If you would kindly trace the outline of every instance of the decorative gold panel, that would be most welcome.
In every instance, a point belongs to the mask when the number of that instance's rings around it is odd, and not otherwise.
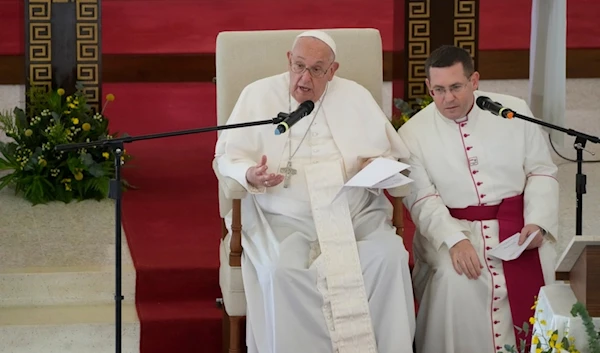
[[[28,34],[27,39],[27,43],[29,59],[28,64],[28,85],[40,86],[49,89],[52,87],[52,67],[51,63],[52,59],[51,41],[52,37],[51,24],[52,6],[50,0],[30,0],[27,5],[27,30]]]
[[[477,48],[477,25],[476,27],[477,19],[477,2],[474,0],[455,0],[454,5],[454,16],[455,16],[453,29],[454,31],[454,45],[462,48],[468,51],[473,59],[475,59]]]
[[[101,100],[101,39],[100,0],[25,0],[25,27],[27,39],[26,45],[27,89],[31,86],[42,86],[48,88],[56,88],[60,87],[70,94],[75,91],[77,83],[81,84],[88,99],[88,103],[95,111],[99,111]]]
[[[76,37],[77,55],[76,59],[77,65],[76,71],[77,79],[84,87],[84,91],[87,95],[88,103],[95,111],[99,111],[101,102],[100,95],[101,90],[99,77],[100,73],[100,41],[99,16],[99,0],[76,0]]]
[[[406,57],[407,63],[407,81],[406,86],[405,99],[409,102],[413,103],[416,98],[421,98],[426,95],[427,91],[425,81],[426,77],[425,72],[425,62],[430,53],[431,18],[430,17],[430,0],[407,0],[407,29]]]

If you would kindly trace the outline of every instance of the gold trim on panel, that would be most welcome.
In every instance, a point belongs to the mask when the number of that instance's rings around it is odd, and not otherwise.
[[[476,44],[477,38],[476,23],[477,19],[476,6],[476,0],[455,0],[454,7],[454,11],[455,17],[453,26],[454,38],[454,45],[462,48],[468,51],[472,58],[475,59],[477,46]]]
[[[101,57],[100,52],[100,36],[98,18],[99,20],[99,0],[76,0],[76,45],[77,57],[76,80],[84,86],[83,91],[86,94],[88,103],[96,112],[100,111],[101,98],[100,77],[99,69]]]
[[[430,11],[429,2],[428,0],[426,1],[410,1],[408,5],[409,9],[408,10],[409,18],[424,18],[429,19],[430,17]]]
[[[475,16],[476,6],[476,0],[455,0],[454,15],[455,18],[466,17],[473,17]]]
[[[50,21],[51,13],[51,5],[50,0],[30,0],[29,3],[28,15],[30,21],[35,21],[39,20],[44,21]]]
[[[407,52],[405,53],[407,62],[407,85],[406,100],[411,104],[416,104],[415,99],[424,97],[427,93],[425,81],[426,77],[425,66],[425,62],[430,53],[430,40],[431,30],[430,7],[430,0],[409,0],[408,7],[408,21]]]
[[[52,86],[52,55],[51,44],[52,40],[51,21],[51,0],[30,0],[28,3],[28,42],[29,66],[27,70],[30,85],[43,87],[50,90]]]

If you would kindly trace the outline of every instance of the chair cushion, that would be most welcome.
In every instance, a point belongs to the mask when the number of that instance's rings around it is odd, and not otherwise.
[[[246,301],[243,283],[241,267],[233,267],[229,265],[230,243],[230,235],[228,234],[225,238],[221,240],[220,247],[220,260],[219,279],[225,310],[229,316],[246,316]]]

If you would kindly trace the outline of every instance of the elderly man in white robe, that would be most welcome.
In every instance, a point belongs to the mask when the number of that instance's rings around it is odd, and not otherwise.
[[[302,102],[314,101],[314,110],[283,134],[275,135],[271,125],[231,130],[222,133],[215,148],[219,172],[238,181],[250,192],[242,201],[243,280],[247,301],[247,345],[250,353],[360,352],[397,353],[412,352],[415,324],[414,301],[408,265],[408,253],[391,223],[392,206],[380,190],[352,189],[333,200],[344,183],[376,157],[399,159],[408,155],[406,147],[369,92],[357,83],[335,76],[339,63],[335,61],[336,46],[332,38],[322,31],[308,31],[298,36],[287,54],[289,71],[250,83],[242,92],[229,120],[229,124],[260,120],[281,112],[292,113]],[[227,216],[226,222],[230,228],[231,219]]]
[[[533,314],[532,306],[540,287],[553,281],[556,255],[552,243],[556,241],[558,210],[558,183],[556,179],[557,168],[553,163],[546,142],[538,125],[518,119],[504,119],[479,108],[475,103],[477,96],[485,96],[526,116],[533,116],[527,105],[522,99],[506,95],[478,91],[479,75],[474,69],[471,57],[465,50],[451,46],[443,46],[432,52],[426,63],[427,86],[434,102],[418,113],[398,130],[412,156],[404,161],[411,165],[412,192],[404,201],[417,228],[414,239],[415,267],[413,271],[413,281],[419,308],[415,341],[418,353],[489,353],[503,351],[506,345],[515,346],[523,339],[527,342],[530,338],[515,331],[514,325],[521,327]],[[535,237],[516,261],[502,261],[488,254],[490,250],[509,237],[518,233],[520,245],[530,236]]]

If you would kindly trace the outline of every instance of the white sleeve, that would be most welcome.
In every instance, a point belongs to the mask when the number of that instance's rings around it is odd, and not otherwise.
[[[404,198],[404,203],[411,215],[413,221],[421,234],[439,251],[444,244],[449,248],[461,240],[468,238],[469,233],[469,229],[463,226],[460,221],[451,216],[449,211],[438,193],[421,161],[420,152],[417,143],[411,142],[410,133],[402,128],[398,131],[410,151],[410,157],[402,161],[411,166],[409,177],[414,181],[411,185],[411,191],[409,195]]]

